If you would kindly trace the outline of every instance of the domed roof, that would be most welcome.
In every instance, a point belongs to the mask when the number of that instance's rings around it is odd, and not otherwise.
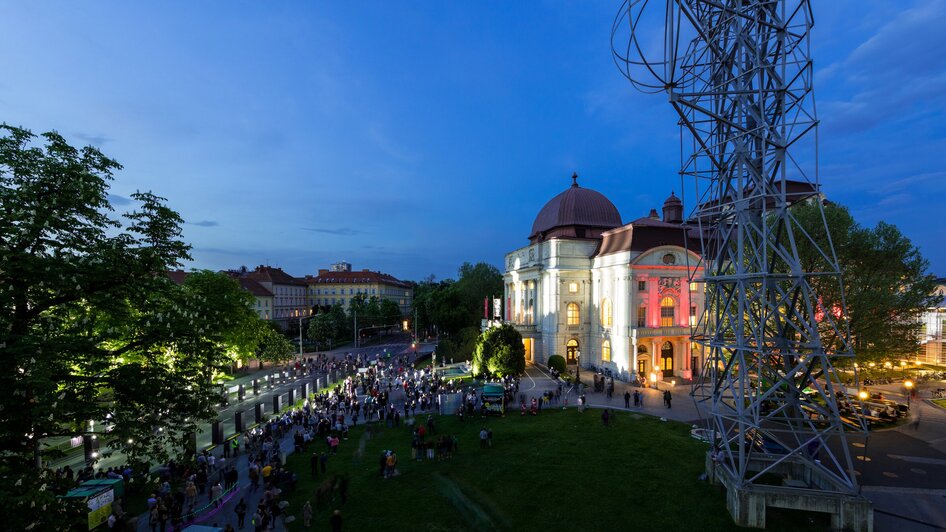
[[[670,197],[666,199],[663,205],[664,207],[673,206],[677,205],[682,206],[682,202],[679,198],[675,196],[674,192],[672,192]]]
[[[531,238],[555,228],[566,226],[577,226],[606,229],[611,229],[622,225],[621,217],[616,207],[602,194],[596,191],[581,187],[577,183],[577,174],[572,174],[573,184],[567,189],[550,200],[540,211],[534,221],[530,235]]]

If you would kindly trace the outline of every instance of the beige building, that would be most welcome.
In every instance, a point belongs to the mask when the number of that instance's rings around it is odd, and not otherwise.
[[[361,295],[386,299],[395,302],[403,315],[409,314],[412,303],[412,286],[387,274],[371,270],[352,271],[349,263],[337,263],[330,269],[320,269],[317,276],[306,276],[303,280],[307,285],[307,298],[309,307],[341,305],[347,310],[352,298]]]
[[[309,304],[306,296],[307,286],[304,280],[296,278],[286,273],[282,269],[273,267],[260,265],[255,270],[242,272],[239,277],[241,284],[246,280],[254,282],[260,287],[271,294],[271,300],[267,299],[266,293],[255,288],[261,295],[263,305],[271,302],[272,310],[269,318],[283,326],[287,326],[290,321],[311,315],[312,308]]]
[[[665,379],[690,379],[699,374],[703,359],[701,347],[690,343],[690,328],[703,312],[702,288],[688,281],[700,258],[683,246],[698,249],[696,230],[684,224],[682,202],[673,194],[664,202],[662,216],[652,209],[649,215],[624,224],[616,207],[602,194],[579,186],[575,175],[573,185],[547,203],[537,215],[529,236],[530,244],[505,255],[505,319],[523,334],[527,358],[545,365],[552,354],[564,357],[567,363],[609,370],[615,377],[627,380],[653,375]]]

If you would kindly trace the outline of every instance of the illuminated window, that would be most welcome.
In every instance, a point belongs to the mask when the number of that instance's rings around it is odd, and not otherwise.
[[[578,292],[578,283],[576,282],[570,282],[568,285],[568,292],[574,294]]]
[[[639,305],[638,309],[637,318],[637,327],[646,327],[646,305]]]
[[[697,313],[697,307],[695,306],[691,306],[690,309],[690,315],[691,321],[695,321]]]
[[[670,327],[674,326],[674,300],[670,297],[664,297],[661,301],[661,327]]]
[[[612,317],[612,306],[611,302],[609,298],[605,298],[602,300],[601,311],[601,323],[603,327],[611,327],[613,322]]]
[[[638,281],[638,291],[646,291],[646,281]]]
[[[602,362],[611,362],[611,346],[609,340],[604,340],[602,344]]]
[[[574,303],[569,303],[566,309],[566,313],[567,325],[572,326],[576,326],[580,324],[580,310],[578,304]]]

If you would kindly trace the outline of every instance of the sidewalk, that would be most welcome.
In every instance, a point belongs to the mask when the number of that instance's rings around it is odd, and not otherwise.
[[[593,371],[581,371],[581,381],[583,385],[588,408],[607,408],[629,412],[635,412],[674,420],[689,424],[698,424],[700,417],[696,405],[690,395],[690,385],[673,386],[670,382],[657,382],[658,388],[639,388],[629,383],[614,379],[614,395],[609,398],[605,392],[595,392],[593,386],[594,382]],[[519,393],[525,393],[527,398],[541,396],[543,391],[557,389],[558,385],[541,366],[532,365],[526,368],[526,378],[538,378],[545,382],[536,381],[536,392],[532,393],[523,389],[525,382],[521,382]],[[578,406],[578,388],[566,386],[564,390],[568,391],[568,406]],[[633,396],[635,391],[643,392],[643,406],[635,407]],[[664,390],[669,390],[673,398],[671,402],[672,408],[665,407],[663,403]],[[624,392],[631,392],[630,408],[624,408]]]

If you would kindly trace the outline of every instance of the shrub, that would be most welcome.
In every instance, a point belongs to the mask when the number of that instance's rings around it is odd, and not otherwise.
[[[556,370],[561,373],[565,373],[566,369],[566,361],[564,357],[560,355],[553,355],[549,357],[548,363],[548,367]]]

